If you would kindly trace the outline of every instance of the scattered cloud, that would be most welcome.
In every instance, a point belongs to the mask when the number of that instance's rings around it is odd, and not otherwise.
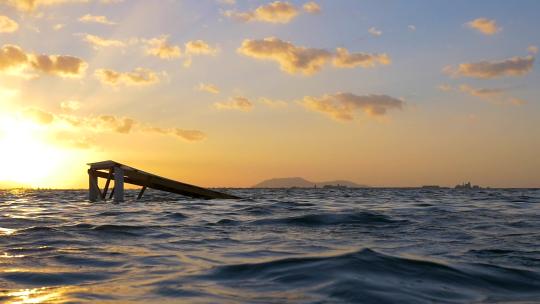
[[[231,10],[225,11],[224,14],[226,16],[242,22],[247,22],[254,21],[274,23],[281,23],[283,24],[288,23],[298,15],[298,10],[295,6],[288,2],[280,1],[275,1],[268,4],[259,6],[259,7],[252,11],[243,12],[239,12]]]
[[[414,25],[408,25],[408,29],[411,31],[416,31],[416,26]]]
[[[109,20],[106,16],[100,15],[95,15],[87,14],[79,18],[79,21],[85,23],[97,23],[107,25],[115,25],[116,23]]]
[[[192,62],[192,56],[203,55],[209,55],[213,56],[217,54],[219,50],[211,46],[206,42],[202,40],[195,40],[189,41],[185,44],[185,51],[186,57],[184,61],[184,66],[189,67]]]
[[[232,110],[238,110],[246,112],[251,111],[254,106],[252,102],[248,99],[244,97],[238,96],[236,97],[230,98],[229,100],[221,102],[217,102],[213,104],[217,109]]]
[[[350,53],[346,48],[338,48],[335,54],[324,49],[308,48],[300,46],[296,46],[291,43],[274,37],[270,37],[262,40],[244,40],[241,46],[237,51],[243,55],[262,60],[270,60],[279,63],[281,70],[291,74],[300,73],[306,75],[312,75],[320,71],[324,65],[332,59],[333,65],[338,68],[351,68],[359,66],[365,68],[374,66],[378,64],[386,65],[391,63],[390,57],[385,54]]]
[[[533,55],[538,53],[539,49],[537,46],[532,45],[528,47],[527,50],[530,54],[534,54]]]
[[[258,99],[259,102],[271,108],[284,108],[288,106],[288,104],[286,101],[280,100],[274,100],[267,98],[263,97]]]
[[[449,92],[458,92],[466,94],[483,100],[492,104],[503,105],[513,105],[517,106],[526,104],[526,101],[522,99],[508,95],[506,89],[498,88],[478,88],[471,86],[467,84],[463,84],[455,87],[455,88],[449,85],[438,86],[442,91]]]
[[[522,76],[529,73],[532,69],[535,58],[532,56],[527,56],[525,57],[514,57],[499,61],[483,61],[472,63],[464,63],[460,64],[456,67],[452,66],[448,66],[443,69],[443,72],[454,77],[467,77],[487,79],[509,76]]]
[[[56,31],[60,30],[65,27],[65,24],[55,24],[53,27],[54,30]]]
[[[85,61],[77,57],[61,55],[52,55],[32,54],[26,53],[21,47],[14,45],[4,45],[0,50],[0,72],[11,72],[16,75],[24,75],[24,71],[38,72],[39,73],[62,77],[74,78],[81,77],[87,69],[88,65]]]
[[[281,70],[291,74],[300,73],[307,75],[312,75],[319,71],[322,67],[333,55],[328,51],[321,49],[298,47],[289,42],[283,41],[274,37],[261,40],[244,40],[238,52],[247,56],[258,59],[275,61],[279,63]]]
[[[218,49],[216,48],[211,47],[208,43],[202,40],[195,40],[193,41],[188,41],[185,45],[185,50],[186,54],[195,55],[215,55],[218,51]]]
[[[368,31],[371,35],[376,37],[381,36],[383,32],[374,27],[372,27],[368,29]]]
[[[236,4],[236,0],[217,0],[218,3],[228,5],[232,5]]]
[[[0,4],[4,4],[9,5],[19,10],[28,12],[32,11],[41,6],[47,6],[64,4],[73,3],[82,3],[89,2],[89,0],[0,0]]]
[[[112,86],[118,86],[122,85],[131,86],[142,86],[155,84],[160,81],[158,74],[150,70],[142,68],[137,68],[130,72],[120,72],[109,69],[99,69],[95,71],[95,76],[104,84]]]
[[[171,45],[168,41],[169,36],[165,35],[156,38],[150,39],[145,41],[147,45],[146,52],[149,55],[155,56],[164,59],[172,59],[177,58],[181,56],[181,51],[180,47],[175,45]]]
[[[12,33],[18,30],[19,26],[17,22],[6,16],[0,15],[0,33]]]
[[[303,5],[303,10],[308,13],[313,14],[317,14],[321,12],[321,8],[316,2],[312,1],[308,2]]]
[[[495,20],[491,20],[486,18],[478,18],[476,19],[466,23],[466,26],[479,32],[485,35],[493,35],[501,31],[503,29],[502,28],[498,26]]]
[[[179,138],[191,142],[201,141],[206,139],[206,134],[200,130],[177,128],[179,127],[167,128],[160,127],[149,123],[139,121],[129,117],[123,117],[112,115],[84,116],[70,114],[57,114],[36,108],[28,108],[21,111],[22,116],[38,124],[52,127],[54,125],[56,130],[61,130],[56,133],[59,137],[57,139],[77,148],[89,148],[88,139],[93,138],[92,134],[112,133],[123,134],[139,133],[164,135]]]
[[[76,111],[81,108],[81,104],[79,101],[75,100],[68,100],[60,103],[60,107],[63,111],[68,112],[72,112]]]
[[[127,45],[123,42],[119,40],[101,38],[101,37],[89,34],[85,34],[83,40],[85,41],[92,45],[94,49],[97,49],[105,47],[123,47]]]
[[[390,57],[386,54],[378,54],[358,53],[350,54],[348,50],[344,48],[337,48],[335,58],[334,56],[333,62],[334,66],[341,68],[353,68],[359,66],[365,68],[369,68],[374,67],[379,64],[382,65],[390,65],[391,61]]]
[[[216,85],[207,83],[199,83],[199,85],[195,88],[199,91],[207,92],[213,94],[219,94],[220,90],[219,89]]]
[[[325,95],[321,97],[316,97],[306,96],[301,103],[309,110],[322,113],[334,119],[341,121],[350,121],[354,119],[357,111],[361,111],[370,116],[383,116],[390,110],[397,109],[399,110],[403,108],[404,104],[402,100],[386,95],[357,95],[350,93],[338,93],[331,95]]]

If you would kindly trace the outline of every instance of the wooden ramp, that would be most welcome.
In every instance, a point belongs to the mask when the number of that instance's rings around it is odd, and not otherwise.
[[[140,186],[142,187],[138,195],[137,199],[141,198],[146,188],[150,188],[196,198],[209,199],[236,199],[240,197],[207,189],[200,187],[172,180],[149,173],[110,160],[93,163],[89,163],[90,169],[88,170],[89,178],[89,201],[105,200],[108,192],[111,181],[114,181],[114,186],[111,191],[109,199],[114,197],[114,201],[119,202],[124,200],[124,184],[126,183]],[[98,185],[98,178],[102,178],[106,179],[105,185],[102,192]]]

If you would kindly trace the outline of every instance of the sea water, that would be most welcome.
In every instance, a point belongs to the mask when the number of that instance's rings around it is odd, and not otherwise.
[[[473,191],[447,189],[435,190],[413,189],[343,189],[235,190],[227,190],[244,198],[239,200],[196,200],[149,190],[141,200],[134,200],[138,192],[128,191],[125,203],[87,202],[87,191],[0,191],[0,302],[11,303],[356,303],[540,303],[540,190],[507,190],[493,189]]]

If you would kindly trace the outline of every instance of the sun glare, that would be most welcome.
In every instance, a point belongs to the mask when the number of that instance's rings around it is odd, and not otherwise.
[[[30,121],[20,119],[12,117],[0,117],[0,181],[5,181],[19,183],[26,186],[39,187],[50,185],[50,181],[48,181],[59,167],[62,161],[66,156],[66,152],[56,147],[45,142],[43,134],[46,130],[42,127]]]

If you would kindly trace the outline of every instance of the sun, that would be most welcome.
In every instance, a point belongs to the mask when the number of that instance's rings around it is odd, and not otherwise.
[[[46,142],[44,127],[27,120],[22,119],[15,116],[0,116],[0,181],[4,181],[11,182],[33,187],[41,187],[50,185],[50,180],[56,173],[62,162],[66,157],[66,152]]]

